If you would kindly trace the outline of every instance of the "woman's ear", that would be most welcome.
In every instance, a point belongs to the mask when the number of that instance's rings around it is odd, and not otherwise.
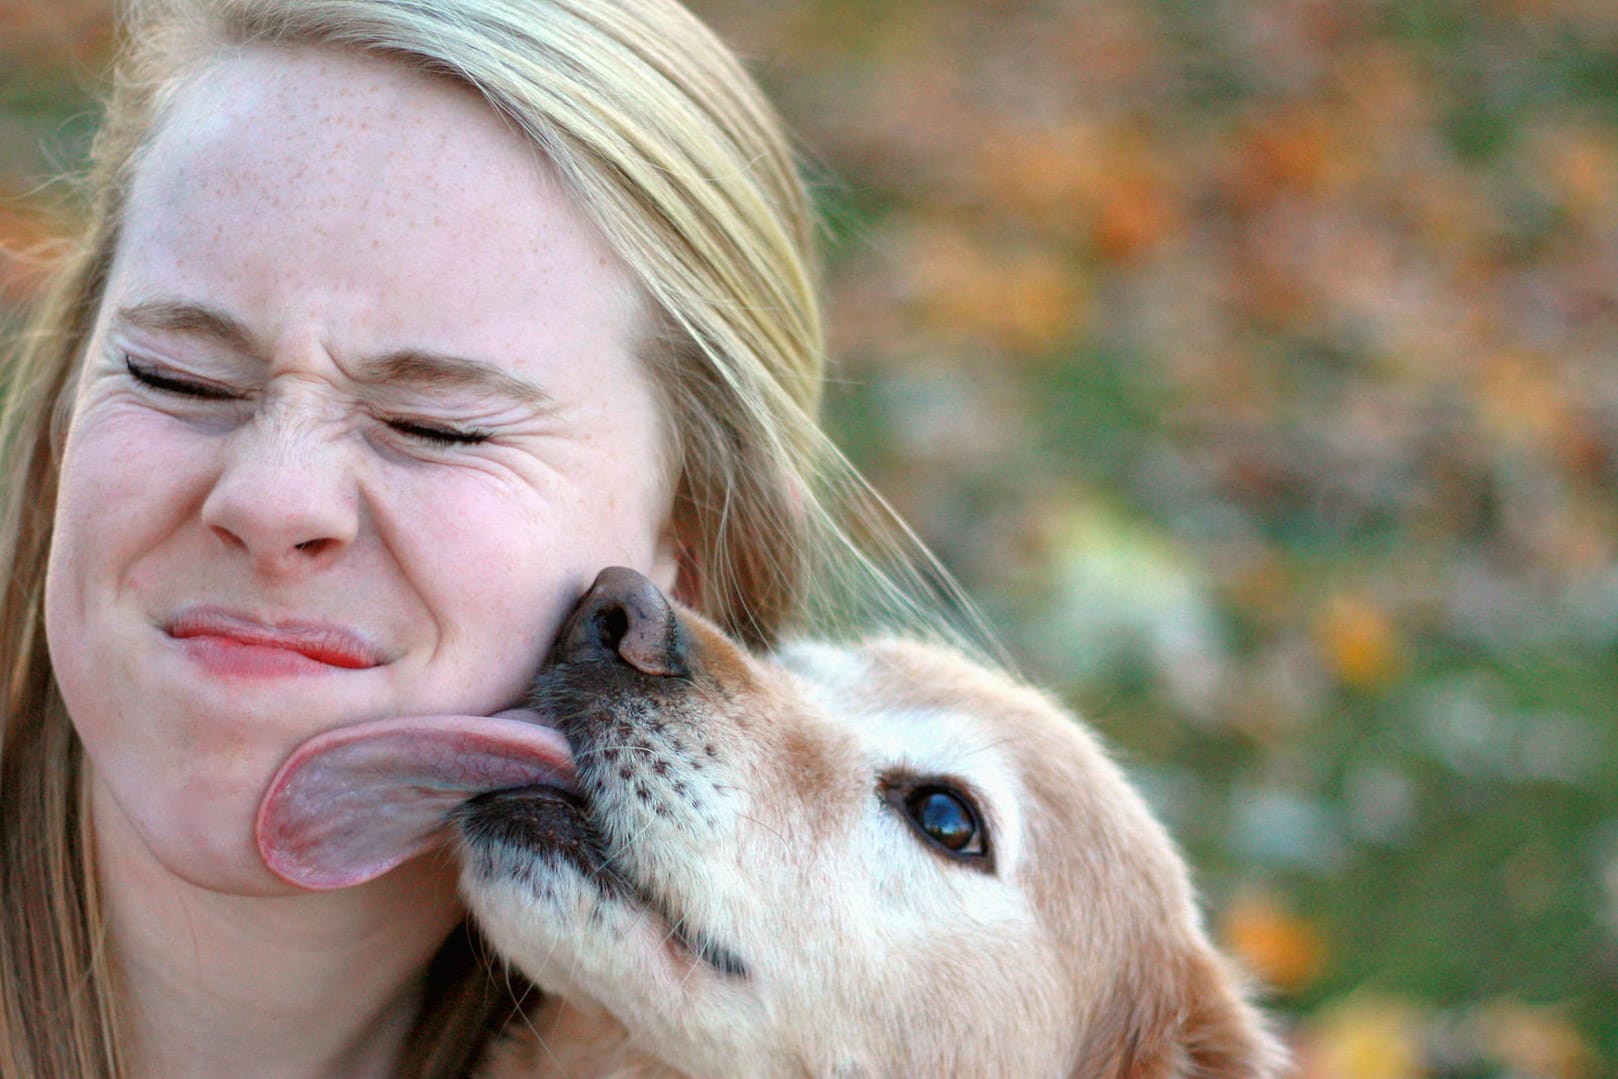
[[[1243,992],[1241,981],[1222,958],[1205,947],[1189,957],[1144,967],[1133,986],[1123,990],[1113,1012],[1103,1047],[1089,1057],[1074,1079],[1103,1076],[1113,1079],[1278,1079],[1290,1073],[1287,1053]]]

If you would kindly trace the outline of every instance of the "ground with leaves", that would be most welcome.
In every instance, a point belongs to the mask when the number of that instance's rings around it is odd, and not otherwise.
[[[798,133],[825,221],[838,377],[831,420],[847,448],[980,599],[1022,660],[1100,724],[1194,856],[1222,939],[1271,983],[1309,1077],[1602,1076],[1618,1068],[1618,456],[1618,7],[1601,0],[894,0],[878,6],[839,0],[706,0],[697,6],[746,56]],[[60,201],[38,179],[82,154],[87,97],[110,40],[104,2],[13,3],[0,7],[0,247],[36,250]],[[28,259],[0,258],[0,301],[16,306],[36,279]]]

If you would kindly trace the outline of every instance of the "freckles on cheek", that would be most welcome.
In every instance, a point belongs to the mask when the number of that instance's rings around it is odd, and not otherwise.
[[[73,649],[82,657],[95,653],[94,663],[107,670],[125,662],[130,635],[141,633],[143,597],[161,593],[175,570],[173,556],[175,535],[195,518],[201,472],[210,466],[206,447],[166,417],[155,416],[121,398],[82,401],[69,433],[59,480],[47,584],[47,624],[52,650]],[[195,564],[182,559],[181,566],[188,572]]]
[[[395,560],[430,607],[441,632],[451,637],[474,636],[486,648],[492,624],[502,624],[518,635],[531,619],[542,579],[555,568],[547,565],[542,537],[547,525],[537,520],[535,508],[498,485],[473,482],[431,484],[407,499],[395,497],[382,522],[384,543],[392,549]]]
[[[206,465],[205,446],[175,430],[174,420],[107,405],[76,417],[70,429],[62,469],[60,487],[64,497],[76,499],[104,518],[110,518],[119,503],[134,500],[149,502],[158,497],[170,498],[185,487],[189,474]]]

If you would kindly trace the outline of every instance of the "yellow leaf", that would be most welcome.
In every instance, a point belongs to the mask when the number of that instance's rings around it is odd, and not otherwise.
[[[1311,1024],[1301,1074],[1311,1079],[1420,1079],[1427,1074],[1420,1050],[1421,1017],[1413,1008],[1397,1000],[1374,997],[1356,997],[1318,1016]]]

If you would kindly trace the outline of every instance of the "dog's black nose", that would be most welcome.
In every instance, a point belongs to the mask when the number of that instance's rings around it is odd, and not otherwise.
[[[686,635],[672,604],[654,583],[632,569],[611,566],[601,572],[564,623],[555,646],[554,659],[566,663],[623,662],[648,675],[667,677],[689,677]]]

